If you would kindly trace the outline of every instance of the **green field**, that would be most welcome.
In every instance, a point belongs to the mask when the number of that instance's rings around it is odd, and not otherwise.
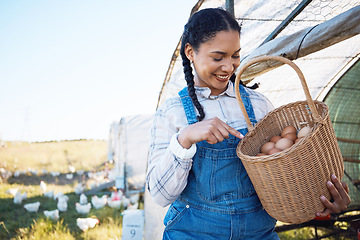
[[[74,188],[81,182],[88,184],[91,179],[86,175],[87,172],[104,170],[102,164],[106,161],[107,147],[107,141],[80,140],[78,141],[70,141],[35,143],[19,142],[5,142],[4,146],[0,148],[0,167],[2,171],[0,190],[0,239],[80,239],[121,239],[122,212],[124,208],[111,208],[107,206],[100,209],[92,208],[88,214],[78,214],[75,208],[75,202],[79,202],[79,195],[74,193]],[[57,208],[56,200],[44,196],[40,188],[40,181],[45,181],[48,191],[61,192],[68,196],[68,208],[66,212],[60,212],[60,218],[56,221],[45,217],[43,210],[53,210]],[[76,218],[96,217],[100,222],[96,227],[84,232],[76,225]],[[22,192],[27,192],[27,198],[20,204],[14,204],[14,196],[6,192],[11,189],[17,189]],[[28,212],[23,206],[27,203],[31,203],[40,201],[40,206],[38,212]],[[65,178],[69,171],[76,169],[72,179]],[[50,172],[60,172],[60,175],[54,177]],[[85,173],[81,175],[75,172],[83,169]],[[17,171],[22,173],[17,177],[13,175]],[[88,196],[89,203],[92,196]],[[109,192],[114,189],[105,189]],[[99,192],[100,197],[104,192]]]
[[[89,172],[98,173],[105,170],[104,164],[107,160],[107,141],[79,140],[77,141],[45,142],[41,143],[15,142],[6,142],[0,149],[0,239],[31,239],[52,240],[59,239],[63,240],[72,239],[105,239],[121,239],[122,227],[122,215],[124,208],[112,208],[108,206],[98,209],[92,208],[88,214],[81,214],[76,211],[75,203],[79,201],[79,196],[74,191],[78,183],[84,183],[88,189],[94,184],[94,179],[89,177]],[[45,181],[48,191],[61,192],[68,196],[68,208],[66,212],[60,212],[60,217],[57,221],[49,219],[43,214],[44,210],[53,210],[57,208],[57,202],[53,199],[44,196],[40,188],[40,181]],[[279,234],[281,240],[292,239],[316,239],[316,233],[314,227],[306,227],[284,232]],[[76,219],[90,217],[99,219],[100,223],[93,228],[84,232],[76,225]],[[344,229],[344,234],[325,238],[326,239],[353,239],[353,233],[347,232],[348,224],[343,222],[336,222],[337,229]],[[22,192],[27,192],[27,198],[20,204],[15,204],[13,195],[7,192],[11,189],[17,189]],[[40,206],[38,212],[29,212],[24,208],[24,204],[40,201]],[[327,228],[319,228],[317,232],[320,237],[330,233]],[[115,190],[111,188],[98,192],[98,196],[109,193]],[[65,176],[71,171],[75,171],[71,180]],[[140,197],[139,208],[143,208],[143,202]],[[51,172],[60,172],[59,176],[53,176]],[[78,170],[84,170],[85,174],[77,174]],[[17,177],[13,176],[15,172],[22,173]],[[90,203],[91,196],[87,196]],[[110,164],[109,169],[113,168]]]

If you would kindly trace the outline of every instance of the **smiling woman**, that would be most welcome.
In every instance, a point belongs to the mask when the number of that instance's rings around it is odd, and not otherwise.
[[[163,206],[171,204],[164,220],[165,228],[163,239],[244,239],[279,239],[274,230],[276,220],[269,216],[262,207],[249,178],[236,154],[236,146],[247,131],[245,121],[238,107],[233,84],[230,80],[239,64],[240,38],[240,28],[237,22],[223,9],[203,9],[193,15],[185,26],[180,50],[187,87],[180,91],[178,95],[167,100],[158,108],[153,126],[148,168],[147,181],[149,191],[155,202]],[[253,122],[257,121],[273,108],[264,96],[241,86],[242,95]]]
[[[196,73],[194,78],[195,86],[202,87],[209,87],[212,95],[218,95],[226,90],[229,79],[240,64],[240,39],[239,32],[231,30],[229,31],[223,31],[218,33],[216,37],[200,45],[199,49],[194,49],[190,44],[186,44],[185,49],[185,53],[188,59],[193,62]]]

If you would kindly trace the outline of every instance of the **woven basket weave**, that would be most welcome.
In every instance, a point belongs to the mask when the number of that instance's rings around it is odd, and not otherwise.
[[[344,173],[342,156],[339,148],[328,112],[328,108],[323,102],[313,101],[302,73],[298,67],[291,61],[285,58],[276,56],[263,56],[250,61],[240,69],[235,82],[237,99],[248,126],[248,133],[237,147],[237,154],[243,163],[265,210],[273,217],[280,221],[288,223],[302,223],[315,218],[315,213],[323,211],[325,207],[320,201],[321,194],[331,200],[331,196],[326,186],[326,182],[330,180],[331,174],[335,174],[341,180]],[[307,100],[294,102],[280,107],[270,112],[253,127],[247,114],[239,93],[239,86],[240,77],[247,67],[256,63],[268,60],[275,60],[290,65],[296,72],[301,82]],[[311,133],[293,146],[281,152],[265,156],[254,156],[260,152],[260,147],[275,135],[279,135],[284,127],[291,125],[299,129],[305,125],[312,127]]]

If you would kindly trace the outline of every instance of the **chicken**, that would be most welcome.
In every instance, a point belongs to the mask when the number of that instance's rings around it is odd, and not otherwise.
[[[74,173],[76,171],[75,167],[69,164],[68,167],[68,169],[70,173]]]
[[[18,191],[18,189],[16,188],[13,188],[9,189],[5,192],[12,195],[13,196],[15,196]]]
[[[73,174],[71,173],[67,174],[66,175],[66,179],[70,180],[73,179]]]
[[[112,208],[120,208],[121,204],[121,199],[118,193],[117,192],[116,190],[115,193],[114,191],[111,195],[111,197],[112,198],[108,199],[108,206],[110,206]]]
[[[49,173],[54,177],[56,177],[60,175],[60,172],[56,172],[53,171]]]
[[[99,224],[99,220],[94,218],[77,218],[77,226],[83,231],[85,231],[89,229],[90,228],[94,228],[96,224]]]
[[[21,172],[18,170],[16,171],[15,171],[13,176],[17,178],[20,176]]]
[[[134,204],[139,201],[140,195],[138,194],[134,194],[129,197],[131,205],[132,204]]]
[[[44,196],[49,198],[53,198],[54,196],[54,191],[46,191],[48,192],[44,192]]]
[[[83,183],[78,183],[75,188],[74,191],[76,194],[80,194],[84,192],[83,191],[85,190],[85,187]]]
[[[27,192],[21,193],[21,191],[17,191],[14,197],[14,203],[17,204],[21,204],[23,200],[27,198]]]
[[[67,207],[68,207],[67,203],[67,199],[64,197],[66,196],[60,198],[58,199],[57,208],[61,211],[63,212],[67,211]]]
[[[80,195],[80,198],[79,203],[83,205],[88,203],[86,195],[83,193]]]
[[[122,199],[122,205],[125,209],[126,208],[130,205],[130,199],[124,196]]]
[[[94,195],[91,200],[91,201],[93,205],[96,209],[99,209],[103,207],[107,204],[107,195],[104,195],[100,198],[95,195]]]
[[[129,204],[127,208],[129,210],[134,210],[138,209],[138,207],[139,203],[137,202],[133,204]]]
[[[46,183],[43,181],[41,181],[40,184],[40,188],[43,193],[46,192],[46,187],[47,189]]]
[[[76,206],[76,210],[78,213],[85,214],[89,213],[91,208],[91,203],[88,203],[83,205],[77,202],[75,204]]]
[[[32,203],[24,204],[24,207],[27,211],[32,212],[37,212],[39,208],[40,204],[40,202],[36,202]]]
[[[52,219],[56,221],[59,219],[59,210],[57,209],[50,211],[45,210],[44,213],[44,215],[48,218]]]
[[[59,202],[59,199],[63,198],[66,202],[67,200],[68,202],[69,198],[67,195],[65,195],[61,192],[58,193],[54,195],[54,200],[58,200]]]
[[[121,200],[114,200],[110,199],[108,202],[108,206],[112,208],[120,208],[121,204]]]

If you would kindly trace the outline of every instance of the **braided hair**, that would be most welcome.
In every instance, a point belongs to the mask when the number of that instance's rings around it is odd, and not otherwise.
[[[226,11],[222,9],[218,8],[208,8],[199,11],[194,14],[189,20],[187,24],[185,25],[184,30],[182,37],[180,53],[182,60],[183,70],[185,75],[185,79],[187,83],[188,91],[194,105],[200,114],[197,117],[198,121],[204,120],[205,114],[204,110],[197,97],[195,93],[194,82],[194,78],[190,61],[187,57],[185,53],[185,46],[189,43],[196,52],[202,43],[204,43],[210,40],[215,37],[218,32],[223,31],[233,30],[239,32],[239,35],[241,29],[237,21]]]

